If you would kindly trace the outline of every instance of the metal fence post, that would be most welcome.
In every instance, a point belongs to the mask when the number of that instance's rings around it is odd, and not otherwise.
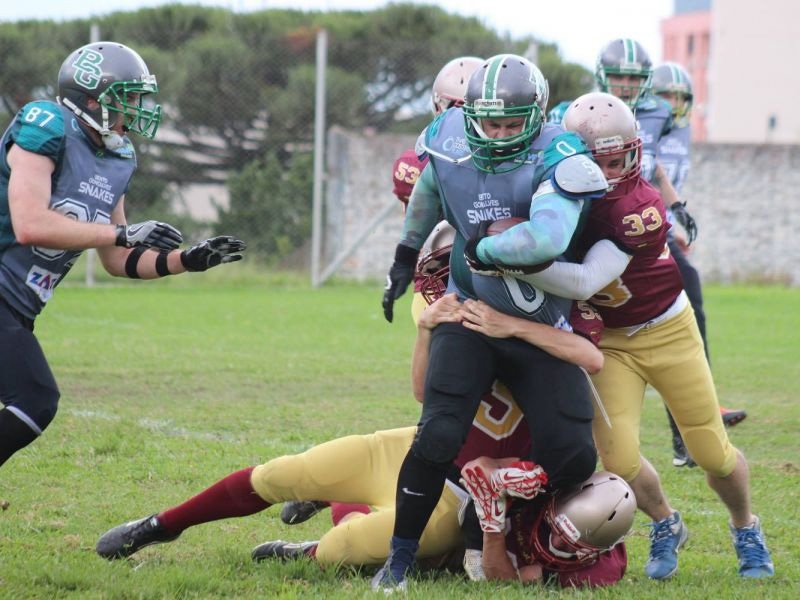
[[[320,286],[320,270],[322,227],[322,201],[324,174],[325,120],[326,96],[325,98],[326,80],[327,50],[327,31],[321,28],[317,34],[316,57],[315,117],[314,138],[312,218],[311,270],[311,283],[314,288]]]

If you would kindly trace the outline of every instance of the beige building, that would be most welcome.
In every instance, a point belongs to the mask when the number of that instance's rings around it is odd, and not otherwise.
[[[800,4],[795,0],[760,0],[756,3],[744,0],[675,0],[674,16],[661,22],[662,54],[665,61],[674,61],[684,65],[693,77],[696,98],[693,131],[695,140],[716,143],[749,143],[800,144],[800,112],[795,108],[800,90],[800,69],[796,68],[795,60],[800,57],[800,37],[797,32],[800,19]]]

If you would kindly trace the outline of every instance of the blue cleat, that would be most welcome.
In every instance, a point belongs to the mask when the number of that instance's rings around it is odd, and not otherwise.
[[[739,562],[739,575],[748,578],[759,578],[770,577],[774,575],[774,567],[769,550],[766,545],[764,535],[760,525],[760,521],[757,517],[754,523],[746,527],[736,528],[729,526],[733,539],[733,543]]]
[[[645,568],[645,572],[648,578],[659,580],[671,578],[677,571],[678,565],[677,553],[688,540],[688,529],[676,510],[671,516],[651,524],[652,529],[650,535],[651,544],[649,558]]]

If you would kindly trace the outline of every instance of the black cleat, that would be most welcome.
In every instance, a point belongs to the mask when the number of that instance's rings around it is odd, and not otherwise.
[[[291,560],[303,557],[311,557],[311,552],[318,546],[318,541],[308,541],[295,543],[281,540],[277,540],[263,543],[255,547],[251,554],[253,560],[257,562],[269,559]]]
[[[141,519],[123,524],[111,529],[101,536],[96,545],[96,552],[102,557],[110,560],[128,557],[142,548],[153,544],[171,542],[179,537],[180,533],[174,534],[168,533],[162,526],[158,520],[157,515],[152,515]]]
[[[724,425],[729,428],[734,426],[743,421],[747,416],[747,412],[744,410],[740,410],[728,409],[720,407],[720,411]]]
[[[288,501],[283,504],[280,516],[281,520],[288,525],[293,525],[305,522],[326,508],[330,506],[329,502],[321,501]]]

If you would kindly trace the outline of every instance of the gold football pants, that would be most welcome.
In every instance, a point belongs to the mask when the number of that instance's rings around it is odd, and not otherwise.
[[[720,477],[728,476],[736,465],[736,452],[729,440],[722,421],[714,383],[691,306],[687,305],[678,315],[650,327],[646,327],[629,336],[626,329],[605,329],[600,343],[605,359],[604,367],[592,378],[613,426],[609,427],[596,409],[593,429],[595,440],[604,468],[630,481],[638,475],[640,468],[640,422],[646,386],[650,384],[662,397],[678,426],[690,455],[706,471]]]
[[[260,497],[273,505],[289,500],[322,500],[370,505],[373,512],[349,519],[332,528],[320,539],[316,557],[320,563],[352,565],[381,564],[387,559],[394,521],[396,483],[400,467],[411,445],[416,428],[408,427],[340,438],[315,446],[300,454],[280,457],[256,467],[251,476],[251,484]],[[452,551],[462,545],[457,515],[459,497],[446,486],[421,539],[417,558],[437,557]]]

